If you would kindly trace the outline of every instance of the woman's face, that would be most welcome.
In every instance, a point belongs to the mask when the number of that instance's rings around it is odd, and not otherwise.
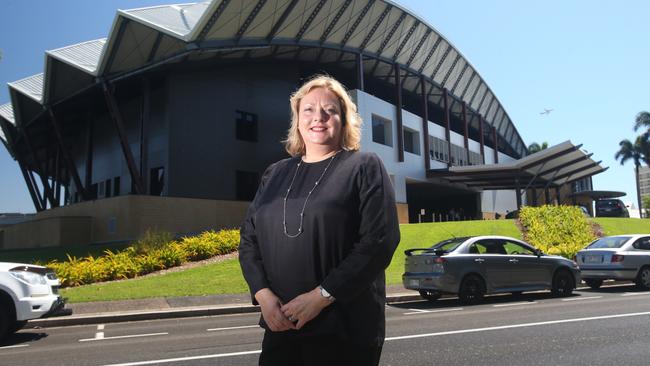
[[[298,128],[304,142],[306,150],[320,150],[325,147],[328,150],[336,150],[340,149],[342,128],[342,114],[340,101],[336,94],[326,88],[319,87],[312,90],[303,97],[298,106]]]

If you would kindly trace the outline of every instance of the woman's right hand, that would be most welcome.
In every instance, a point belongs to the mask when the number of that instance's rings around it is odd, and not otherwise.
[[[282,303],[279,298],[268,288],[264,288],[255,293],[255,298],[260,305],[263,319],[271,331],[276,332],[284,331],[296,328],[295,324],[291,322],[288,318],[287,319],[281,310]]]

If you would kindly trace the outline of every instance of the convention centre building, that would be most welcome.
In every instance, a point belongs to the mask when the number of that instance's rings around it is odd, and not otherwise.
[[[364,120],[362,150],[378,153],[391,175],[401,223],[464,219],[492,219],[525,205],[565,201],[578,189],[592,190],[590,177],[606,169],[570,141],[530,155],[508,112],[475,68],[452,43],[419,16],[390,0],[214,0],[207,2],[118,11],[107,37],[45,52],[44,72],[8,84],[11,101],[0,106],[0,140],[19,165],[37,214],[28,221],[3,228],[0,248],[128,241],[151,229],[181,234],[239,225],[266,166],[288,156],[282,145],[290,120],[288,96],[305,80],[315,74],[330,74],[346,84]]]

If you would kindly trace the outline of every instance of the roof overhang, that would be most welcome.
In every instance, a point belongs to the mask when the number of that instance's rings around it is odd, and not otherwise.
[[[459,183],[471,188],[482,190],[507,190],[556,187],[603,172],[607,169],[602,167],[599,163],[591,159],[592,154],[587,153],[580,149],[581,145],[575,145],[569,141],[562,143],[527,156],[521,159],[499,164],[495,164],[471,166],[453,166],[447,169],[432,169],[427,172],[427,177],[441,179],[451,183]]]

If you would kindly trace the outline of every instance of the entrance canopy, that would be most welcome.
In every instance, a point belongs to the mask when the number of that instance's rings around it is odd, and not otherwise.
[[[447,169],[432,169],[427,172],[427,177],[440,179],[452,183],[459,183],[477,190],[515,190],[519,193],[521,189],[542,188],[556,188],[568,183],[600,173],[609,168],[600,166],[601,161],[597,162],[591,159],[592,154],[579,149],[582,145],[575,145],[568,140],[562,143],[527,156],[518,160],[497,164],[466,166],[453,166]]]

